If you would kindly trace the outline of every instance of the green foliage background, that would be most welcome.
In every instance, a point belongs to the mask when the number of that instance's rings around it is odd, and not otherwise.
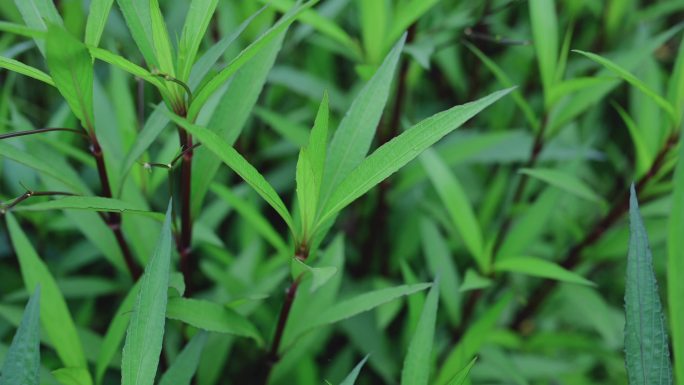
[[[344,384],[665,384],[684,384],[684,158],[679,141],[684,119],[684,3],[680,0],[480,0],[323,0],[319,2],[204,0],[0,0],[0,217],[0,367],[0,383],[85,385]]]

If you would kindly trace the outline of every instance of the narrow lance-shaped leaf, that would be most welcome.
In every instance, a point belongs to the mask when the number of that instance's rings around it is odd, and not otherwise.
[[[98,46],[103,32],[106,25],[111,8],[114,0],[92,0],[90,3],[90,7],[86,24],[85,39],[85,44],[93,46]]]
[[[528,257],[507,257],[497,261],[494,265],[494,271],[518,273],[539,277],[557,280],[563,282],[592,286],[595,286],[595,284],[578,274],[562,267],[552,262],[540,258]]]
[[[568,192],[581,198],[591,201],[601,203],[605,203],[605,201],[585,183],[580,179],[572,174],[553,169],[538,168],[534,169],[524,168],[518,172],[531,176]]]
[[[63,385],[92,385],[92,380],[89,373],[87,369],[83,368],[73,368],[70,367],[66,368],[61,368],[54,371],[52,373],[56,380]]]
[[[462,237],[466,247],[483,272],[487,272],[489,268],[489,261],[485,258],[482,233],[478,222],[471,204],[465,192],[464,188],[445,163],[439,156],[435,150],[427,149],[420,157],[421,162],[450,217],[455,226]]]
[[[199,331],[188,343],[177,357],[173,363],[161,378],[159,385],[190,385],[199,364],[199,360],[203,349],[206,343],[208,333],[204,331]]]
[[[668,101],[653,90],[645,83],[627,70],[616,63],[608,59],[593,53],[577,50],[572,51],[583,55],[605,67],[616,74],[648,96],[662,108],[674,123],[678,120],[674,108]]]
[[[627,262],[627,271],[625,301],[625,312],[626,316],[625,331],[625,358],[628,377],[630,385],[671,385],[673,380],[669,354],[668,339],[663,312],[659,296],[658,286],[653,268],[653,262],[646,231],[640,213],[634,184],[630,192],[630,238]]]
[[[164,224],[154,254],[150,258],[140,282],[140,289],[136,299],[128,328],[122,356],[122,385],[153,385],[163,341],[167,302],[167,294],[169,283],[170,262],[172,242],[171,225],[171,203],[169,203]]]
[[[14,0],[14,3],[20,12],[27,26],[35,30],[46,31],[48,28],[46,23],[55,23],[62,26],[63,21],[57,10],[55,3],[50,0]],[[37,46],[42,54],[45,55],[45,40],[37,37],[34,39]]]
[[[380,147],[368,157],[344,179],[333,193],[318,222],[323,223],[335,216],[342,209],[376,185],[412,160],[425,150],[447,134],[460,126],[485,108],[509,93],[513,89],[506,89],[489,95],[476,101],[461,105],[439,113],[427,118]]]
[[[212,131],[198,125],[193,124],[182,118],[174,114],[169,114],[170,118],[189,132],[201,142],[203,146],[211,151],[216,155],[253,188],[266,202],[270,204],[283,219],[290,229],[294,229],[292,219],[284,203],[273,188],[264,177],[225,140]]]
[[[20,324],[12,340],[12,342],[4,358],[4,362],[0,370],[0,385],[39,385],[40,353],[40,326],[39,322],[40,302],[40,287],[36,287],[34,293],[30,298],[27,304]]]
[[[93,95],[93,64],[92,59],[86,46],[75,38],[62,27],[51,24],[48,28],[48,33],[46,41],[46,51],[48,66],[54,82],[59,91],[63,95],[73,112],[80,121],[83,127],[92,132],[94,128]]]
[[[547,102],[553,85],[558,57],[558,25],[554,1],[546,0],[531,0],[529,3],[530,15],[530,22],[532,29],[535,50],[536,52],[544,91],[544,95]]]
[[[64,366],[86,368],[87,366],[80,339],[68,308],[58,286],[48,268],[38,255],[25,234],[12,214],[8,211],[6,218],[10,237],[19,261],[20,268],[26,289],[31,290],[40,284],[41,289],[40,317],[43,329],[51,342]]]
[[[462,369],[449,381],[448,385],[461,385],[465,384],[471,369],[474,365],[477,360],[477,357],[475,357],[466,366]]]
[[[52,79],[49,75],[40,70],[13,59],[0,56],[0,68],[4,68],[11,71],[30,77],[43,82],[52,86],[56,86]]]
[[[117,0],[118,3],[130,32],[148,66],[153,67],[159,67],[155,53],[152,38],[151,11],[150,1],[126,0]]]
[[[187,14],[181,35],[178,50],[178,78],[184,81],[188,80],[190,75],[191,69],[196,57],[201,42],[208,27],[219,0],[192,0]]]
[[[325,206],[335,189],[364,159],[367,154],[388,98],[394,72],[404,45],[406,37],[404,35],[396,44],[373,76],[360,91],[335,132],[328,149],[320,195],[320,205]]]
[[[152,32],[152,42],[158,65],[160,70],[166,74],[173,76],[176,74],[175,67],[173,60],[174,55],[163,15],[160,8],[158,0],[146,0],[150,5],[150,17]]]
[[[684,137],[680,135],[679,151],[674,176],[674,186],[672,196],[672,205],[668,227],[667,250],[668,254],[667,265],[667,281],[668,307],[671,329],[674,360],[675,378],[681,383],[684,379],[684,329],[680,326],[684,324],[684,285],[684,280],[680,278],[684,277],[684,244],[682,244],[682,234],[684,234],[684,143],[680,143]],[[682,64],[684,68],[684,59],[682,59]]]
[[[429,381],[431,369],[432,348],[434,341],[435,326],[437,315],[439,291],[439,284],[437,281],[432,287],[429,292],[413,337],[409,345],[407,354],[406,354],[402,371],[401,380],[401,385],[427,385]]]
[[[295,7],[284,15],[268,30],[255,41],[246,48],[223,69],[197,91],[192,102],[187,115],[190,121],[194,121],[197,116],[208,99],[212,95],[239,69],[255,55],[267,44],[288,28],[300,13],[315,4],[318,0],[311,0],[304,4]]]
[[[359,375],[361,370],[368,359],[370,355],[366,355],[354,368],[348,375],[340,384],[341,385],[354,385]]]

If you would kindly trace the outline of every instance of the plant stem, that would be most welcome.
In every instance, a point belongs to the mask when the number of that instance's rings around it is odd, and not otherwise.
[[[191,200],[191,179],[193,151],[192,136],[179,126],[178,130],[180,143],[183,150],[181,154],[182,159],[180,180],[181,208],[181,230],[180,239],[178,243],[178,250],[180,257],[180,268],[185,280],[186,288],[186,296],[191,296],[193,291],[192,279],[192,273],[194,269],[192,265],[191,247],[192,233]]]
[[[102,214],[103,219],[111,230],[114,235],[122,253],[124,260],[133,280],[137,281],[142,274],[142,270],[135,261],[132,253],[124,237],[121,226],[121,217],[120,213],[112,212],[108,214]],[[90,137],[91,142],[90,149],[91,153],[95,159],[99,177],[102,188],[102,195],[107,198],[112,198],[112,191],[105,164],[104,155],[96,136],[93,133]]]
[[[36,129],[20,131],[12,132],[0,135],[0,140],[5,139],[11,138],[42,133],[46,132],[57,131],[63,131],[70,132],[84,136],[87,135],[83,131],[67,128],[39,128],[41,129]]]
[[[6,205],[0,204],[0,214],[3,214],[12,208],[31,197],[38,196],[74,196],[77,195],[69,192],[53,191],[33,191],[27,189],[27,191],[18,197],[13,200],[10,204]]]
[[[629,208],[629,190],[627,189],[621,195],[609,212],[600,220],[596,223],[590,232],[578,243],[570,248],[560,265],[569,270],[575,268],[581,261],[582,252],[588,247],[600,240],[607,230],[617,222]],[[513,319],[512,326],[518,330],[522,329],[528,319],[537,312],[551,292],[557,286],[557,281],[549,280],[545,280],[542,284],[533,291],[526,305],[517,312]],[[663,165],[666,157],[670,150],[675,147],[679,139],[679,135],[676,133],[670,136],[663,147],[657,155],[652,165],[646,174],[641,177],[634,187],[639,193],[658,172]]]

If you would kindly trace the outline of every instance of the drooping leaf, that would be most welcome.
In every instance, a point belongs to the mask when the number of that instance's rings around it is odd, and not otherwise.
[[[667,280],[668,312],[671,328],[675,375],[675,379],[684,379],[684,331],[681,327],[684,322],[684,304],[682,300],[684,296],[684,280],[680,279],[684,273],[684,246],[681,241],[681,236],[684,232],[684,146],[681,142],[681,135],[680,138],[679,151],[674,174],[674,186],[672,194],[672,205],[669,215],[667,246]],[[684,67],[684,58],[682,63]]]
[[[648,96],[660,106],[669,116],[672,122],[676,122],[678,119],[673,106],[668,101],[653,90],[650,87],[627,70],[616,63],[606,58],[592,53],[579,50],[572,50],[575,52],[579,53],[600,64],[616,74]]]
[[[69,310],[56,282],[48,268],[38,255],[25,234],[12,214],[7,212],[6,217],[10,237],[19,261],[20,268],[25,287],[28,291],[40,285],[41,289],[40,318],[43,329],[55,348],[57,354],[64,365],[68,367],[83,368],[87,367],[86,361],[82,346]]]
[[[507,257],[497,261],[494,265],[495,271],[519,273],[539,277],[556,280],[564,282],[572,283],[591,286],[595,286],[595,284],[578,274],[564,268],[552,262],[540,258],[530,257]]]
[[[163,375],[158,385],[190,385],[193,377],[198,367],[200,357],[207,340],[208,333],[204,331],[199,331],[188,343],[174,361],[167,371]]]
[[[159,90],[165,90],[163,82],[159,78],[152,75],[147,69],[143,68],[123,57],[107,50],[89,45],[88,49],[92,57],[113,65],[156,86]]]
[[[313,293],[319,288],[327,283],[338,271],[337,267],[332,266],[320,267],[313,267],[309,266],[299,259],[294,257],[292,260],[292,274],[295,279],[304,273],[309,273],[305,278],[312,277],[312,282],[310,286],[310,292]]]
[[[27,304],[19,326],[13,338],[9,349],[5,355],[3,364],[0,368],[0,385],[13,385],[17,384],[28,385],[38,385],[40,377],[39,371],[40,365],[40,289],[38,285],[29,300]]]
[[[604,199],[600,196],[590,187],[579,178],[569,173],[554,169],[546,168],[534,168],[536,169],[522,168],[519,172],[533,177],[543,181],[549,184],[571,193],[581,198],[600,203],[605,203]]]
[[[98,46],[103,32],[107,22],[113,1],[114,0],[92,0],[90,3],[90,7],[86,24],[85,37],[85,44],[96,47]]]
[[[627,260],[627,271],[625,301],[625,362],[630,385],[669,385],[673,383],[668,343],[668,338],[663,311],[660,300],[658,286],[653,268],[653,260],[646,231],[640,213],[635,188],[632,184],[630,194],[630,235],[629,250]]]
[[[178,50],[178,78],[184,81],[188,80],[190,75],[191,69],[196,57],[198,50],[218,3],[218,0],[193,0],[190,4],[181,35]]]
[[[432,356],[432,348],[434,343],[435,325],[437,318],[439,291],[439,280],[430,289],[414,334],[409,345],[407,353],[405,357],[401,378],[401,385],[427,385],[430,377]]]
[[[172,241],[171,226],[171,202],[167,210],[166,217],[157,244],[154,254],[150,257],[144,273],[140,280],[140,288],[135,301],[128,327],[122,355],[122,385],[153,385],[162,347],[167,305]]]
[[[340,384],[341,385],[354,385],[359,375],[361,370],[368,359],[370,355],[366,355],[354,368],[348,375]]]
[[[344,179],[334,191],[320,216],[319,223],[324,223],[333,217],[346,206],[419,155],[423,151],[435,143],[447,134],[457,128],[485,108],[510,92],[512,88],[496,92],[476,101],[461,105],[439,113],[422,121],[395,138],[383,145],[369,156]],[[328,161],[332,155],[332,151],[329,155]]]
[[[69,105],[72,111],[81,122],[82,127],[92,132],[95,128],[94,123],[93,94],[93,63],[88,50],[85,45],[74,37],[62,27],[52,24],[48,28],[48,32],[46,40],[46,54],[48,66],[54,83]]]
[[[448,213],[473,258],[483,272],[489,271],[489,262],[486,258],[484,250],[482,232],[469,199],[466,194],[464,188],[445,163],[436,152],[428,148],[420,157],[423,166]]]
[[[65,209],[84,210],[88,211],[109,212],[124,212],[138,214],[156,218],[163,218],[160,214],[149,211],[138,205],[112,198],[106,198],[94,196],[69,196],[39,203],[22,205],[12,209],[15,211],[41,211]]]
[[[626,111],[619,104],[614,104],[614,106],[627,127],[633,142],[636,154],[636,170],[637,177],[639,177],[648,170],[655,159],[655,157],[650,149],[646,138],[643,131],[638,127],[636,123]]]
[[[327,204],[331,196],[340,184],[364,159],[369,149],[389,95],[393,75],[405,42],[405,37],[402,37],[387,56],[372,78],[365,85],[356,97],[335,132],[328,148],[320,195],[320,202],[321,208]]]
[[[198,125],[193,124],[182,118],[174,114],[169,114],[170,118],[175,122],[184,128],[199,140],[203,146],[211,151],[225,163],[256,191],[267,203],[273,207],[286,223],[290,229],[294,229],[292,219],[285,205],[274,189],[262,175],[224,139],[217,135],[216,133]]]
[[[55,84],[50,76],[42,71],[18,61],[13,59],[0,56],[0,68],[4,68],[11,71],[30,77],[43,82],[52,86],[55,86]]]
[[[255,326],[245,318],[230,308],[209,301],[192,299],[178,298],[169,299],[166,316],[171,319],[175,319],[204,330],[230,334],[253,338],[257,343],[262,344],[263,340]]]

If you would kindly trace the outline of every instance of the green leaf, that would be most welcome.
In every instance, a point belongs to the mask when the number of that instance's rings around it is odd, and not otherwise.
[[[252,338],[260,345],[264,342],[258,331],[248,320],[230,308],[211,302],[203,300],[188,299],[176,297],[169,299],[167,310],[167,318],[178,320],[193,326],[207,331],[231,334],[246,337]]]
[[[554,263],[540,258],[530,257],[509,257],[496,261],[494,267],[495,271],[506,272],[520,273],[532,276],[557,280],[563,282],[573,283],[590,286],[596,286],[594,283],[577,274]]]
[[[475,357],[449,381],[447,385],[461,385],[465,384],[471,369],[474,365],[477,360],[477,357]]]
[[[312,235],[316,213],[318,208],[319,196],[321,187],[326,156],[328,131],[328,95],[325,93],[317,114],[307,147],[301,149],[297,165],[296,174],[297,196],[301,213],[302,223],[303,240],[309,242],[308,238]]]
[[[17,212],[24,211],[42,211],[64,209],[86,210],[87,211],[133,213],[147,216],[155,218],[161,218],[160,214],[149,211],[138,205],[116,199],[93,196],[71,196],[38,203],[18,206],[12,210]]]
[[[359,19],[361,26],[362,37],[364,49],[367,57],[366,61],[371,64],[378,64],[383,54],[385,39],[387,34],[388,24],[388,16],[390,9],[388,9],[388,3],[384,1],[373,1],[357,0],[359,11]]]
[[[152,75],[148,70],[133,63],[121,56],[107,50],[91,46],[89,46],[88,49],[92,57],[115,66],[135,76],[140,78],[157,87],[163,93],[165,89],[164,83],[159,78]]]
[[[201,142],[205,147],[216,155],[253,188],[268,204],[272,206],[283,219],[291,230],[294,229],[292,219],[285,205],[274,189],[262,175],[228,143],[214,132],[200,126],[193,124],[182,118],[174,114],[169,113],[170,118],[189,132]]]
[[[33,29],[41,31],[47,31],[48,27],[47,24],[52,23],[62,25],[62,19],[58,12],[54,2],[50,0],[14,0],[14,3],[21,14],[27,26]],[[45,55],[45,40],[41,38],[33,38],[36,44],[42,54]]]
[[[252,227],[258,233],[277,250],[281,253],[287,254],[291,250],[283,239],[264,216],[259,212],[257,208],[239,197],[230,189],[222,185],[216,183],[211,186],[212,191],[231,205]]]
[[[445,309],[453,325],[459,325],[461,318],[461,297],[459,294],[459,289],[460,281],[455,264],[445,239],[440,233],[439,230],[434,222],[423,218],[420,223],[420,233],[424,252],[430,272],[435,279],[439,276],[440,282],[439,286],[441,297],[441,302]]]
[[[62,368],[56,370],[52,372],[53,376],[63,385],[92,385],[92,380],[89,373],[86,369],[82,368]]]
[[[625,332],[625,359],[628,377],[630,385],[669,385],[673,384],[668,342],[668,338],[664,316],[659,296],[658,286],[653,268],[653,260],[649,246],[648,237],[640,213],[635,188],[632,184],[630,194],[630,238],[627,262],[627,271],[625,301],[625,313],[626,317]]]
[[[42,71],[13,59],[0,56],[0,68],[4,68],[11,71],[30,77],[43,82],[52,86],[55,86],[55,84],[50,76]]]
[[[392,42],[399,38],[408,28],[440,1],[441,0],[410,0],[399,3],[391,19],[391,24],[389,27],[389,31],[385,38],[386,41]]]
[[[120,174],[124,180],[135,163],[154,142],[168,124],[170,120],[168,117],[168,111],[165,105],[161,104],[156,107],[152,113],[147,119],[141,131],[136,137],[135,141],[122,163]]]
[[[158,0],[146,0],[149,4],[153,46],[157,61],[158,66],[161,71],[168,75],[175,76],[176,72],[173,60],[174,55],[163,15],[160,8]]]
[[[554,84],[554,79],[556,72],[556,66],[558,58],[558,24],[555,6],[555,2],[547,0],[532,0],[529,2],[530,16],[530,20],[534,44],[547,106],[549,105],[548,101],[549,95]]]
[[[332,324],[370,310],[385,303],[389,302],[395,299],[421,291],[431,286],[430,282],[421,284],[405,285],[371,291],[343,301],[339,302],[330,308],[322,312],[312,321],[311,328]]]
[[[681,327],[684,323],[684,286],[684,282],[681,278],[684,274],[684,245],[681,241],[681,236],[684,232],[684,146],[681,142],[683,136],[680,135],[680,139],[677,162],[673,179],[674,185],[672,195],[672,206],[669,212],[667,247],[667,285],[668,307],[671,329],[674,360],[675,378],[684,380],[684,331]]]
[[[512,88],[496,92],[476,101],[461,105],[439,113],[427,118],[380,147],[369,156],[344,179],[335,190],[320,217],[319,223],[323,223],[332,218],[346,206],[405,165],[425,150],[447,134],[460,126],[485,108],[510,92]]]
[[[194,62],[200,45],[216,8],[219,0],[192,0],[187,13],[180,40],[178,50],[178,78],[184,81],[188,80]]]
[[[489,306],[485,312],[469,327],[456,346],[447,357],[438,373],[435,385],[444,385],[449,383],[472,359],[494,330],[501,315],[508,305],[513,297],[512,293],[508,292],[499,298],[494,304]]]
[[[121,370],[122,380],[122,385],[153,385],[162,347],[166,314],[172,241],[171,226],[171,203],[169,203],[164,224],[161,231],[154,254],[149,259],[143,275],[140,280],[140,288],[135,301],[123,349]]]
[[[534,169],[524,168],[519,170],[520,173],[528,175],[552,185],[584,199],[598,203],[605,204],[605,200],[594,191],[579,178],[569,173],[554,169],[536,168]]]
[[[439,292],[439,283],[437,280],[430,289],[414,334],[409,345],[407,353],[405,357],[401,378],[401,385],[428,385],[430,374],[432,366],[432,347],[434,342],[435,326],[437,316]]]
[[[354,385],[356,381],[361,370],[368,359],[370,355],[366,355],[354,368],[348,375],[340,384],[341,385]]]
[[[334,134],[328,149],[320,196],[320,205],[325,206],[331,196],[340,184],[364,159],[367,154],[388,98],[394,72],[405,42],[405,37],[402,37],[387,56],[373,77],[366,83],[353,102]]]
[[[96,384],[101,384],[106,370],[108,366],[114,357],[119,351],[120,345],[124,338],[129,322],[131,313],[138,295],[140,286],[139,280],[130,290],[119,306],[110,323],[104,336],[96,361],[95,378]]]
[[[292,266],[293,276],[295,279],[303,273],[309,273],[309,276],[312,277],[312,282],[310,286],[310,292],[312,293],[327,283],[338,271],[337,267],[332,266],[322,267],[311,267],[309,266],[298,258],[292,258],[293,268]]]
[[[636,154],[636,174],[638,177],[644,174],[651,166],[655,158],[650,149],[647,140],[643,131],[638,127],[636,123],[626,111],[618,104],[614,103],[613,105],[617,111],[627,127],[633,142]]]
[[[85,37],[85,44],[96,47],[98,46],[103,32],[107,22],[113,1],[114,0],[91,0],[90,7],[86,24]]]
[[[669,82],[668,98],[675,111],[678,115],[678,119],[676,122],[675,127],[680,126],[684,117],[684,39],[682,39],[679,47],[677,56],[670,81]]]
[[[52,275],[45,264],[38,255],[25,234],[12,214],[7,212],[6,217],[10,237],[19,261],[20,268],[26,290],[31,290],[40,284],[41,290],[40,316],[43,329],[55,348],[57,354],[65,367],[87,368],[86,361],[78,334],[66,303]]]
[[[51,24],[48,28],[48,34],[46,40],[46,54],[48,66],[54,82],[59,91],[64,97],[75,115],[81,121],[82,127],[94,133],[93,86],[93,63],[87,47],[75,38],[62,27]]]
[[[286,13],[268,30],[246,48],[223,69],[196,92],[187,114],[189,120],[194,121],[207,100],[239,69],[271,41],[277,37],[280,33],[285,31],[303,11],[307,9],[317,2],[317,0],[311,0],[304,4],[297,6]]]
[[[156,56],[152,39],[151,6],[151,1],[125,0],[117,0],[120,9],[128,26],[129,30],[145,61],[150,68],[159,68],[159,64]]]
[[[572,50],[575,52],[579,53],[600,64],[616,74],[648,96],[662,108],[669,116],[673,123],[679,121],[673,107],[670,103],[647,85],[627,70],[616,63],[603,57],[592,53],[579,50]]]
[[[173,363],[161,378],[159,385],[190,385],[193,377],[198,367],[201,354],[207,340],[208,332],[199,331],[188,343],[177,357]]]
[[[0,385],[39,385],[40,353],[40,288],[38,285],[29,300],[27,304],[19,326],[12,340],[12,342],[4,358],[4,362],[0,370]]]
[[[482,276],[473,269],[467,269],[462,284],[459,289],[459,292],[464,292],[474,290],[483,289],[488,287],[492,285],[493,281],[490,279]]]
[[[466,247],[483,273],[489,271],[490,262],[486,257],[483,244],[483,238],[481,228],[464,188],[435,150],[428,149],[420,157],[423,166],[457,230],[462,237]]]

